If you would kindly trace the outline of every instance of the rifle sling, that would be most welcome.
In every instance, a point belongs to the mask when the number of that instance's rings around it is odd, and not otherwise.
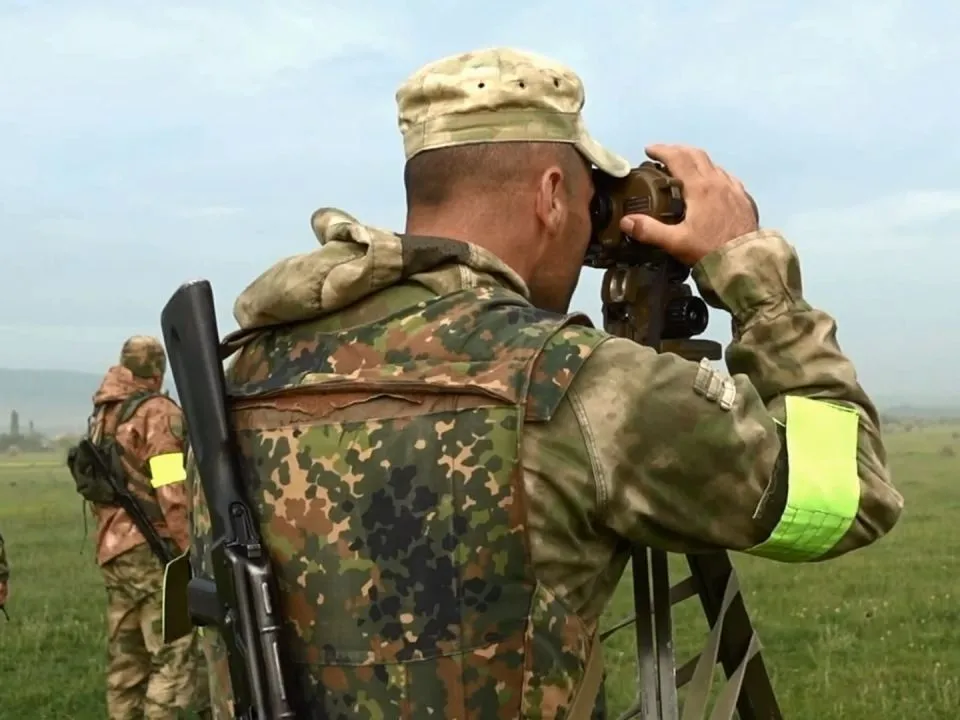
[[[173,559],[173,555],[151,521],[149,512],[128,487],[128,483],[136,486],[147,492],[151,492],[152,488],[134,476],[118,477],[113,466],[105,457],[106,469],[117,493],[118,501],[141,533],[155,555],[164,567]],[[142,404],[155,397],[164,397],[163,393],[155,391],[139,391],[123,400],[118,410],[116,424],[113,430],[114,436],[118,428],[131,419]]]
[[[164,567],[172,560],[173,556],[166,544],[150,521],[147,513],[143,506],[126,486],[125,478],[118,477],[114,463],[104,456],[99,446],[88,438],[86,442],[101,471],[105,473],[116,494],[116,501],[127,514],[141,533],[155,555]]]
[[[133,494],[128,492],[118,492],[118,502],[141,532],[154,554],[164,567],[171,561],[173,557],[166,544],[146,515],[142,506]]]

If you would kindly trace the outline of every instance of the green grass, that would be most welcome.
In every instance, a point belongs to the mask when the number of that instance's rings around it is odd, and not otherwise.
[[[960,717],[960,645],[957,641],[960,556],[956,550],[956,526],[960,521],[960,495],[955,488],[960,459],[941,454],[946,445],[960,451],[960,427],[938,426],[909,431],[890,431],[887,437],[896,483],[906,497],[907,509],[895,532],[875,547],[823,565],[784,566],[741,556],[734,557],[748,606],[764,646],[764,655],[786,719],[943,720]],[[80,502],[57,456],[18,456],[0,461],[0,530],[7,540],[13,566],[9,624],[0,619],[0,718],[95,720],[104,718],[104,591],[93,558],[93,539],[86,539]],[[614,714],[629,706],[634,692],[633,633],[628,629],[613,637],[606,646],[609,703]],[[678,607],[674,615],[678,661],[697,653],[707,627],[694,599]],[[631,613],[630,585],[626,581],[610,610],[610,623]]]

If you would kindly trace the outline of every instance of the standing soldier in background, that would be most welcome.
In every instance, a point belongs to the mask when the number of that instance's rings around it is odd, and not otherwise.
[[[6,552],[4,538],[0,533],[0,609],[3,609],[9,597],[9,589],[8,584],[10,572]]]
[[[175,720],[191,705],[204,716],[209,712],[206,682],[195,632],[164,646],[162,639],[162,593],[164,568],[129,514],[118,505],[91,504],[97,521],[97,559],[106,585],[108,636],[107,703],[110,720]],[[119,364],[109,369],[93,398],[94,408],[89,434],[94,443],[110,437],[122,451],[123,481],[138,500],[159,535],[177,556],[189,548],[185,489],[183,416],[180,407],[161,389],[166,367],[166,354],[156,338],[135,335],[124,343]]]

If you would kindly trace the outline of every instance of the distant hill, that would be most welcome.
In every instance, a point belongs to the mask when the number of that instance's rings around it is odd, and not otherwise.
[[[17,410],[24,429],[29,421],[33,421],[37,430],[48,434],[81,431],[91,408],[91,398],[103,377],[99,374],[77,371],[54,370],[8,369],[0,368],[0,432],[6,431],[11,410]],[[927,419],[960,417],[960,399],[954,402],[952,398],[932,398],[914,399],[877,396],[876,401],[882,412],[886,415]],[[172,381],[168,374],[166,388],[176,398]]]
[[[878,405],[884,415],[897,418],[924,420],[951,420],[960,419],[960,401],[949,404],[934,402],[925,403],[915,402],[898,402],[884,403],[878,400]]]
[[[91,409],[91,400],[102,379],[102,375],[88,372],[56,370],[12,369],[0,368],[0,432],[6,431],[11,411],[15,410],[19,413],[21,426],[25,429],[31,420],[38,431],[51,435],[82,431]],[[168,389],[174,390],[168,376]]]
[[[74,371],[52,370],[0,369],[0,428],[5,430],[11,411],[17,410],[24,428],[31,420],[38,430],[50,434],[82,430],[91,409],[91,398],[103,377],[93,373]]]

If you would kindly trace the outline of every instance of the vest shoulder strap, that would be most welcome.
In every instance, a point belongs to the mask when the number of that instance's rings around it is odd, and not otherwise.
[[[590,720],[593,716],[596,700],[602,684],[604,667],[602,651],[602,644],[599,632],[596,632],[591,645],[591,650],[584,668],[583,678],[576,696],[570,707],[567,717],[571,720]]]
[[[612,337],[608,333],[593,327],[588,317],[581,314],[573,314],[559,322],[535,360],[532,368],[525,414],[526,420],[532,422],[546,422],[552,418],[576,375],[598,347]]]
[[[147,390],[134,393],[123,400],[119,408],[115,429],[118,428],[130,420],[143,403],[155,397],[165,397],[164,393],[157,391],[145,391]]]

